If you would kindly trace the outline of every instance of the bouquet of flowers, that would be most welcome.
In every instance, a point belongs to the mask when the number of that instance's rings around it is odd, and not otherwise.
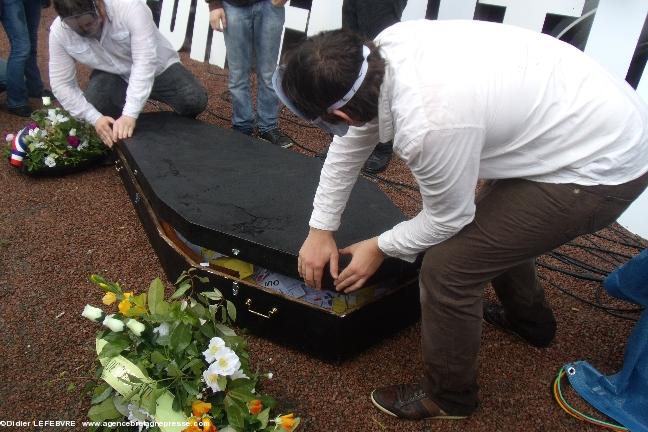
[[[6,152],[11,165],[30,174],[58,174],[73,171],[84,167],[103,158],[107,154],[108,150],[97,135],[93,126],[84,121],[77,120],[61,107],[53,107],[49,97],[43,97],[43,109],[35,111],[32,115],[32,121],[15,134],[6,135]]]
[[[271,417],[271,411],[276,404],[272,398],[258,393],[256,387],[261,378],[271,378],[271,373],[261,374],[251,369],[245,340],[239,336],[228,326],[236,315],[235,306],[216,289],[198,294],[194,292],[197,281],[207,283],[208,279],[196,277],[191,270],[183,272],[176,283],[177,289],[169,299],[164,299],[164,286],[158,278],[154,280],[146,293],[135,295],[131,292],[125,292],[119,284],[108,281],[95,274],[89,279],[104,290],[103,303],[109,306],[117,303],[116,313],[106,314],[102,309],[87,305],[81,315],[106,327],[96,335],[96,347],[99,363],[96,382],[91,383],[88,390],[92,396],[89,418],[97,425],[90,429],[96,431],[110,430],[125,431],[133,429],[166,432],[293,432],[301,420],[292,414]]]

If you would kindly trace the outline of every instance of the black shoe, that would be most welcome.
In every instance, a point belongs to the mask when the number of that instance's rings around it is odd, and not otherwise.
[[[419,384],[399,384],[376,389],[371,394],[372,403],[380,410],[390,415],[400,418],[412,420],[435,419],[463,419],[467,417],[466,415],[452,415],[447,413],[443,410],[424,392]]]
[[[40,94],[29,94],[29,97],[37,98],[48,97],[53,101],[57,100],[56,99],[56,98],[51,90],[47,89],[43,89]]]
[[[393,151],[393,146],[391,141],[387,143],[380,143],[376,146],[374,150],[365,163],[363,167],[363,172],[371,174],[376,174],[381,172],[385,170],[391,158]]]
[[[294,144],[292,140],[277,128],[272,129],[260,134],[259,137],[260,138],[270,142],[275,145],[279,146],[282,148],[289,148]]]
[[[28,118],[29,116],[30,118],[33,111],[31,107],[28,105],[22,105],[24,106],[13,107],[9,107],[8,110],[9,113],[18,116]]]
[[[526,329],[520,326],[514,326],[508,319],[505,310],[501,305],[485,301],[483,305],[483,320],[495,327],[508,333],[519,337],[532,346],[539,348],[544,348],[549,346],[554,338],[556,330],[556,326],[555,322],[539,325],[533,329]]]

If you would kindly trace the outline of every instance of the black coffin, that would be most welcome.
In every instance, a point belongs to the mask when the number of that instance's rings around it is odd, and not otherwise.
[[[164,112],[141,115],[136,135],[117,146],[117,168],[145,229],[169,279],[175,280],[181,271],[193,266],[238,307],[238,324],[262,335],[326,357],[337,358],[349,355],[388,333],[414,321],[418,316],[417,267],[399,260],[388,259],[363,290],[348,296],[325,290],[317,293],[297,281],[297,255],[307,232],[313,197],[318,183],[322,162],[242,134]],[[340,247],[374,236],[406,218],[373,183],[361,178],[355,186],[343,217],[340,231],[335,234]],[[250,264],[252,275],[245,274],[209,257],[222,255]]]

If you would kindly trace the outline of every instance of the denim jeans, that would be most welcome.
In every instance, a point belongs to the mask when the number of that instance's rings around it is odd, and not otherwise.
[[[167,104],[179,115],[194,118],[204,110],[207,104],[207,92],[202,84],[181,63],[177,62],[168,67],[164,72],[155,78],[149,98]],[[106,115],[116,119],[120,117],[125,103],[128,84],[120,76],[99,70],[94,70],[90,77],[89,82],[84,94],[89,103],[93,105],[102,115]]]
[[[11,46],[10,54],[7,60],[7,107],[14,108],[27,105],[29,95],[40,96],[43,90],[43,84],[37,62],[37,51],[38,31],[42,6],[41,0],[2,0],[4,7],[2,22]]]
[[[6,88],[6,60],[2,59],[0,59],[0,92],[3,92]]]
[[[232,120],[233,128],[247,134],[251,134],[254,126],[254,115],[250,82],[250,74],[252,67],[252,55],[255,54],[258,92],[257,92],[256,121],[260,133],[276,128],[278,118],[279,102],[272,86],[272,76],[277,64],[285,15],[285,7],[274,7],[270,0],[261,0],[249,6],[239,7],[223,2],[227,23],[224,33],[229,71],[229,88],[231,95],[233,109]]]

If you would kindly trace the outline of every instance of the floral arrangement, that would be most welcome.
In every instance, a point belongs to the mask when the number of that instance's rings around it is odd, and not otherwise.
[[[79,168],[90,162],[98,160],[107,154],[108,149],[99,138],[93,126],[84,121],[77,120],[61,107],[53,107],[49,97],[43,97],[43,108],[32,113],[32,121],[15,134],[7,134],[6,139],[7,144],[5,152],[11,165],[24,170],[29,173],[61,172],[66,169]]]
[[[86,305],[81,315],[106,327],[95,336],[98,359],[97,380],[91,383],[88,390],[92,398],[88,417],[101,425],[90,429],[95,431],[108,430],[144,430],[166,432],[293,432],[301,420],[292,414],[270,417],[276,403],[271,397],[256,392],[260,378],[272,379],[272,373],[261,374],[251,369],[245,340],[236,334],[229,325],[236,318],[236,308],[217,290],[195,293],[196,282],[208,283],[207,278],[199,278],[190,270],[183,273],[176,282],[177,289],[169,299],[164,299],[164,287],[160,279],[154,279],[146,293],[138,295],[124,291],[118,283],[109,282],[99,275],[93,275],[89,278],[105,292],[102,301],[106,306],[117,305],[115,313],[106,314],[102,309]]]

